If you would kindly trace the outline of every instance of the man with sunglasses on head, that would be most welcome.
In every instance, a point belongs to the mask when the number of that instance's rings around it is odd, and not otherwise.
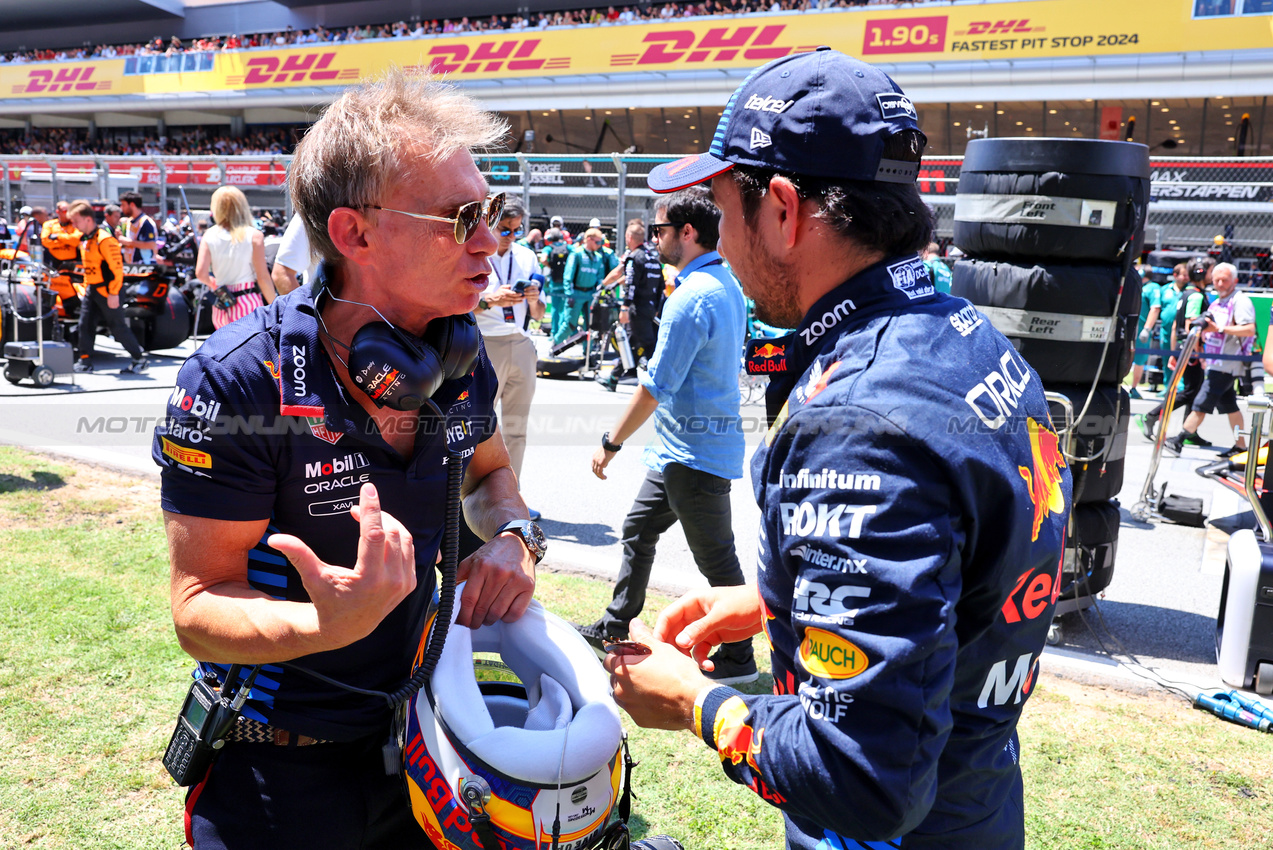
[[[495,231],[498,243],[497,251],[490,261],[493,269],[475,315],[484,339],[486,351],[498,379],[498,387],[495,399],[500,407],[501,428],[509,454],[512,469],[520,481],[525,448],[528,411],[534,396],[538,354],[529,332],[529,321],[542,319],[546,311],[541,285],[544,278],[533,250],[515,241],[522,235],[524,211],[516,202],[507,202]],[[538,519],[538,512],[531,510],[531,519]]]
[[[289,177],[291,197],[321,262],[312,281],[213,335],[182,367],[151,452],[162,469],[162,502],[170,547],[172,612],[179,643],[198,662],[196,675],[225,680],[228,665],[259,665],[250,696],[206,776],[197,779],[186,799],[187,840],[197,849],[302,847],[432,848],[413,816],[399,775],[388,775],[391,710],[386,696],[407,682],[424,630],[448,513],[447,476],[453,462],[463,465],[462,503],[465,521],[486,543],[458,564],[457,627],[516,620],[528,607],[543,543],[522,502],[493,409],[497,379],[470,316],[488,286],[503,196],[491,196],[472,154],[500,143],[508,127],[451,86],[390,71],[382,80],[345,90],[298,144]]]

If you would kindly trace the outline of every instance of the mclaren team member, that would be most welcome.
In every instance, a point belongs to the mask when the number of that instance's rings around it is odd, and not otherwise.
[[[94,371],[93,358],[98,319],[105,320],[115,340],[123,346],[131,357],[131,364],[120,370],[120,374],[140,374],[148,369],[148,360],[127,319],[120,297],[123,281],[123,264],[118,240],[108,229],[97,224],[91,204],[85,200],[77,200],[69,205],[69,221],[79,235],[78,255],[83,271],[84,296],[78,320],[77,345],[79,356],[73,368],[77,373]]]
[[[69,214],[70,202],[60,200],[55,207],[56,216],[43,221],[40,231],[40,240],[46,252],[46,264],[51,270],[60,272],[50,278],[51,287],[61,299],[67,315],[74,316],[80,305],[83,291],[73,283],[67,267],[72,266],[79,257],[79,247],[82,234],[71,221]]]
[[[725,772],[785,812],[788,846],[802,848],[1021,848],[1025,840],[1016,723],[1035,682],[1055,597],[1071,489],[1038,376],[967,302],[937,293],[918,255],[933,227],[914,183],[924,139],[912,104],[882,71],[826,48],[774,61],[747,79],[728,103],[710,153],[661,166],[648,179],[657,192],[708,180],[722,212],[721,246],[764,322],[798,329],[763,352],[778,363],[766,398],[771,427],[751,463],[760,510],[758,588],[719,588],[689,594],[661,613],[653,634],[632,632],[655,648],[650,656],[612,654],[607,662],[618,700],[641,725],[692,730],[718,752]],[[753,636],[763,629],[771,645],[775,694],[749,695],[706,681],[697,667],[711,645]]]
[[[224,675],[224,664],[264,665],[242,716],[206,778],[187,797],[188,838],[196,849],[297,847],[423,848],[433,846],[410,812],[399,777],[386,775],[382,755],[391,716],[384,700],[365,691],[392,691],[408,677],[430,600],[446,514],[447,445],[463,458],[465,519],[488,542],[460,564],[459,625],[468,627],[520,618],[530,602],[539,547],[522,535],[531,529],[491,406],[497,384],[489,361],[480,352],[471,372],[443,383],[431,397],[448,419],[440,424],[432,413],[378,407],[360,387],[369,372],[350,373],[350,342],[362,328],[383,318],[405,335],[422,336],[431,321],[471,313],[487,284],[501,198],[491,198],[471,152],[500,142],[507,126],[450,87],[394,72],[377,82],[346,90],[299,143],[289,178],[291,196],[322,263],[315,281],[213,334],[180,371],[165,425],[156,430],[152,456],[162,468],[162,498],[171,556],[171,604],[178,640],[204,671]],[[219,428],[229,417],[258,417],[273,428]]]

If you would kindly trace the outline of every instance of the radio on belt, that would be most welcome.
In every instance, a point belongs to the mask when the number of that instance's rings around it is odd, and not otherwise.
[[[162,763],[179,786],[188,786],[202,781],[246,701],[259,668],[253,667],[236,691],[232,689],[241,669],[241,665],[232,665],[227,672],[223,689],[219,687],[215,676],[209,674],[196,679],[192,684],[179,714],[176,725]]]

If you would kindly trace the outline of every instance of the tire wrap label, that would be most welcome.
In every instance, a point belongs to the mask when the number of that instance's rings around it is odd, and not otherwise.
[[[961,222],[984,222],[1010,224],[1025,223],[1107,230],[1113,230],[1118,203],[1114,201],[1055,197],[1039,195],[1008,195],[960,194],[956,196],[954,218]]]
[[[1105,316],[1087,316],[1024,310],[1012,308],[978,306],[978,310],[989,319],[992,325],[1007,337],[1045,339],[1068,342],[1104,343],[1112,337],[1115,321],[1112,317]]]

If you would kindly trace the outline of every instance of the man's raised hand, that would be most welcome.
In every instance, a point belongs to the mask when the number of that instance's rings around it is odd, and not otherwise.
[[[382,511],[377,490],[373,484],[367,482],[361,487],[359,504],[350,511],[360,526],[357,563],[351,568],[324,563],[305,542],[292,535],[274,533],[266,543],[287,557],[299,574],[315,609],[319,639],[325,649],[343,647],[368,635],[417,586],[412,535],[395,517]]]

